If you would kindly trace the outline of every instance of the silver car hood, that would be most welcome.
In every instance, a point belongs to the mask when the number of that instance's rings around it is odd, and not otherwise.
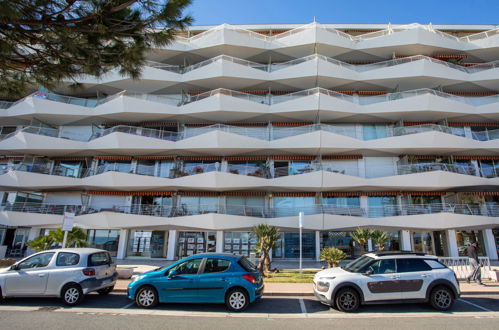
[[[333,277],[345,274],[350,273],[344,270],[339,267],[335,267],[327,269],[326,269],[319,272],[315,275],[315,278],[326,277]]]

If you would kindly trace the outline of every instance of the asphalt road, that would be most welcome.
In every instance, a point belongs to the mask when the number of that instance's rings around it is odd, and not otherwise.
[[[228,313],[223,305],[189,304],[162,304],[151,310],[140,309],[130,302],[124,294],[111,294],[104,297],[93,294],[87,296],[80,306],[72,308],[64,307],[58,299],[46,298],[22,298],[8,299],[0,304],[0,329],[129,329],[133,328],[144,329],[161,327],[181,329],[238,329],[267,329],[315,329],[321,327],[348,327],[376,329],[387,329],[442,328],[463,329],[475,327],[482,329],[499,329],[499,295],[490,295],[464,296],[456,302],[452,310],[448,312],[438,312],[423,304],[408,304],[364,306],[355,314],[342,313],[321,304],[312,297],[265,297],[253,304],[244,313]]]

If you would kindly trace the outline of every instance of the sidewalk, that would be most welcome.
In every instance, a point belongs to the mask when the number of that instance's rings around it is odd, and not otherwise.
[[[311,283],[265,283],[265,296],[313,296],[312,285]],[[486,286],[481,286],[474,284],[468,284],[464,282],[460,282],[460,287],[463,295],[482,295],[495,294],[499,295],[499,283],[495,282],[485,282]],[[114,291],[119,292],[125,292],[128,284],[131,280],[118,280]]]

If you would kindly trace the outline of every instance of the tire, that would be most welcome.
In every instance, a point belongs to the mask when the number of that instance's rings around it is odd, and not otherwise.
[[[137,292],[135,296],[135,301],[137,305],[138,306],[142,308],[151,308],[155,307],[158,303],[158,294],[155,288],[151,286],[142,286]]]
[[[113,291],[114,287],[115,286],[109,286],[111,287],[107,287],[99,290],[96,292],[100,295],[107,295]]]
[[[230,290],[229,290],[227,294],[226,293],[225,304],[227,309],[233,312],[241,312],[245,310],[249,304],[249,298],[248,294],[244,289],[240,288],[234,288]]]
[[[441,311],[445,311],[449,310],[452,306],[454,302],[454,295],[452,291],[448,287],[444,286],[437,286],[431,291],[429,304],[435,309]]]
[[[334,302],[336,306],[340,311],[348,313],[356,312],[360,305],[360,297],[358,293],[355,289],[351,288],[344,288],[339,290],[335,297]]]
[[[78,305],[82,301],[84,296],[83,292],[81,288],[78,284],[66,284],[61,291],[61,298],[65,305],[72,306]]]

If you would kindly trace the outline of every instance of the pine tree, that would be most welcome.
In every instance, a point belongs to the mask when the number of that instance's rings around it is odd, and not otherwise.
[[[24,95],[30,89],[40,85],[51,89],[63,80],[73,81],[75,86],[78,77],[85,74],[99,77],[115,67],[122,75],[137,79],[145,62],[145,52],[152,47],[163,47],[173,40],[175,33],[191,24],[192,18],[182,13],[192,0],[16,0],[0,0],[0,97],[13,99]]]

